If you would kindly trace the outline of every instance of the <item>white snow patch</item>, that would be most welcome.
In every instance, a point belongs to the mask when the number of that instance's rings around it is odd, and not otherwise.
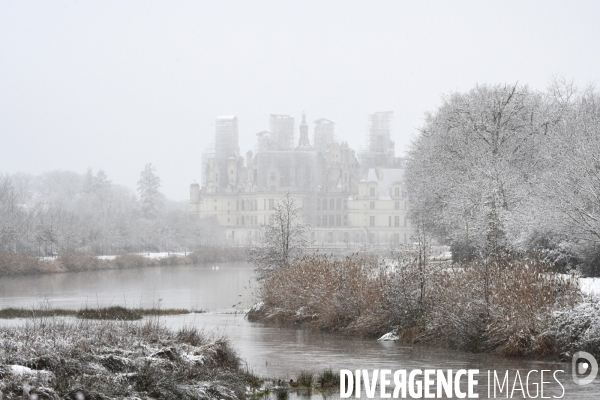
[[[378,341],[398,341],[399,339],[398,335],[394,332],[388,332],[379,338]]]
[[[32,369],[24,366],[18,365],[10,365],[11,372],[16,375],[22,375],[29,374],[33,374],[34,372]]]
[[[580,286],[582,291],[586,294],[597,296],[600,296],[600,278],[580,278]]]

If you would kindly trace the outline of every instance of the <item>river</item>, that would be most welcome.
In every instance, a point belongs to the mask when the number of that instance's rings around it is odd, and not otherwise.
[[[590,385],[578,386],[571,380],[571,363],[530,361],[416,346],[402,346],[396,343],[362,339],[301,329],[293,329],[248,322],[238,311],[251,306],[256,285],[252,280],[252,267],[244,262],[204,266],[175,266],[130,270],[114,270],[3,278],[0,282],[0,308],[13,307],[37,307],[43,303],[50,303],[53,307],[77,309],[86,305],[90,307],[116,305],[151,307],[159,305],[164,308],[185,308],[207,312],[161,318],[166,325],[175,328],[185,325],[194,325],[215,333],[227,336],[250,370],[260,375],[284,380],[295,379],[301,370],[317,373],[329,368],[335,371],[342,369],[390,370],[441,369],[445,370],[478,369],[478,398],[488,398],[488,371],[495,371],[502,381],[507,370],[511,390],[518,373],[524,384],[529,371],[551,370],[544,377],[544,397],[570,399],[600,399],[600,376]],[[530,376],[529,393],[520,391],[518,383],[512,397],[520,399],[534,397],[541,381],[540,373],[532,372]],[[289,398],[339,398],[339,395],[293,395]],[[19,324],[21,320],[0,320],[0,325]],[[498,392],[496,398],[507,398],[505,390],[501,396]],[[556,372],[557,382],[552,374],[560,369],[565,372]]]

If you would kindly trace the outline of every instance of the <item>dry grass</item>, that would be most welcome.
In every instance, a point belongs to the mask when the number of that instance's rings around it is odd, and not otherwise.
[[[379,259],[375,257],[353,256],[342,259],[324,256],[307,256],[278,271],[262,283],[259,293],[263,307],[253,309],[247,316],[251,319],[315,327],[320,329],[370,337],[394,330],[405,340],[474,351],[492,352],[508,356],[554,356],[562,351],[550,331],[557,312],[571,310],[582,298],[576,278],[554,273],[552,266],[536,259],[519,258],[511,260],[490,259],[486,262],[479,261],[461,265],[437,264],[421,265],[411,253],[402,253],[391,259]]]
[[[142,319],[143,316],[161,316],[187,314],[191,312],[186,309],[169,309],[153,308],[149,309],[135,308],[127,308],[118,306],[91,308],[86,308],[79,310],[57,309],[46,306],[34,309],[14,308],[8,308],[0,310],[0,318],[4,319],[23,318],[57,317],[62,316],[72,316],[83,319],[114,320],[130,321]]]
[[[422,337],[423,341],[474,351],[482,351],[493,352],[508,356],[540,356],[555,355],[557,351],[551,338],[546,334],[553,323],[555,311],[570,310],[581,298],[577,278],[561,275],[553,272],[552,266],[538,260],[518,259],[513,261],[497,260],[479,261],[444,270],[435,276],[431,293],[431,304],[425,317],[425,325]]]
[[[21,399],[24,389],[31,394],[46,391],[47,398],[75,398],[76,392],[83,392],[89,398],[121,398],[126,397],[180,399],[223,399],[242,398],[249,380],[246,373],[240,370],[238,357],[224,338],[210,335],[191,327],[175,331],[167,329],[155,319],[136,323],[118,321],[70,320],[52,318],[37,318],[26,321],[22,326],[0,329],[0,389],[5,399]],[[9,372],[12,364],[31,368],[30,372],[20,375]]]

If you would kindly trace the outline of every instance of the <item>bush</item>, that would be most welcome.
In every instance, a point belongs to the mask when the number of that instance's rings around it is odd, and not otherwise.
[[[101,262],[99,259],[94,256],[90,255],[68,254],[60,254],[56,260],[61,264],[70,272],[78,272],[83,271],[94,270],[98,269]]]
[[[509,356],[542,355],[550,355],[554,352],[545,334],[552,322],[553,313],[558,310],[570,309],[580,298],[578,279],[554,273],[552,265],[533,259],[520,258],[515,260],[493,259],[478,261],[442,271],[436,276],[433,293],[432,306],[425,317],[426,325],[425,340],[431,342],[472,351],[487,351]]]
[[[539,260],[520,257],[509,259],[492,258],[454,265],[446,264],[421,265],[413,254],[404,252],[391,259],[381,259],[356,255],[342,259],[315,255],[305,257],[278,271],[262,282],[259,291],[260,301],[248,314],[249,319],[277,322],[289,325],[306,325],[328,330],[371,337],[395,330],[404,341],[426,343],[477,352],[484,351],[509,356],[555,356],[559,350],[549,333],[556,313],[571,309],[582,297],[576,277],[555,273],[553,265]]]
[[[80,310],[76,313],[78,318],[88,319],[109,320],[113,320],[130,321],[142,319],[142,315],[135,310],[129,309],[119,306],[111,306],[113,307],[101,308],[97,308],[93,309],[87,308]]]
[[[118,256],[114,259],[114,263],[116,264],[118,268],[122,269],[141,268],[147,266],[149,262],[144,256],[137,254],[131,254],[123,254]]]
[[[41,268],[40,262],[38,258],[29,256],[22,253],[0,252],[0,274],[5,275],[26,274],[38,272]]]
[[[594,277],[600,277],[600,246],[596,245],[592,245],[584,248],[581,252],[581,262],[578,267],[583,276]]]
[[[574,353],[578,351],[585,351],[591,353],[595,358],[600,358],[600,303],[597,299],[591,298],[577,305],[574,309],[561,312],[556,315],[556,318],[549,332],[549,336],[554,340],[556,345],[560,352],[563,359],[569,360]]]
[[[327,369],[317,376],[317,382],[319,383],[320,387],[324,389],[329,388],[334,388],[339,387],[340,383],[340,373],[334,373],[331,369]]]
[[[311,387],[312,385],[313,377],[312,373],[311,373],[307,371],[301,371],[297,379],[299,386],[304,387]]]

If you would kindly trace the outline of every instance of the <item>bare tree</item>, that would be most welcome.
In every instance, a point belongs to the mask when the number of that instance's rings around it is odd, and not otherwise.
[[[297,207],[294,200],[289,191],[277,205],[276,203],[268,224],[263,225],[264,232],[259,242],[251,246],[249,251],[250,257],[250,261],[254,263],[256,267],[257,278],[260,280],[268,277],[274,269],[283,267],[287,265],[294,259],[301,256],[304,252],[307,245],[307,235],[308,229],[307,225],[301,222],[302,214],[302,207]]]

